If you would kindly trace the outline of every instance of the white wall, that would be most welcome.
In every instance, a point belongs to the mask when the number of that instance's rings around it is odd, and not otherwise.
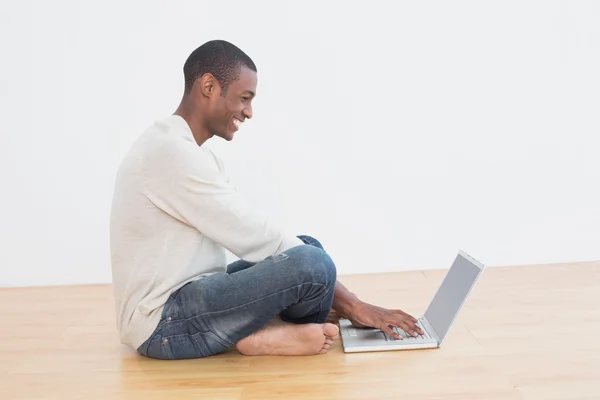
[[[188,53],[205,41],[219,37],[236,43],[254,59],[259,69],[259,95],[255,101],[255,116],[230,144],[215,140],[211,145],[227,163],[240,190],[299,233],[313,234],[324,242],[342,274],[447,267],[460,247],[492,266],[600,259],[600,138],[600,6],[598,2],[518,1],[359,2],[337,1],[269,2],[163,1],[18,1],[0,2],[0,124],[0,268],[0,286],[43,285],[110,282],[108,224],[113,180],[120,158],[137,135],[155,119],[171,114],[180,100],[183,84],[181,68]]]

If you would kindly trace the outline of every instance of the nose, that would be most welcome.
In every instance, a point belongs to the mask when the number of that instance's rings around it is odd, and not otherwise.
[[[243,113],[246,118],[251,119],[253,115],[252,108],[252,106],[247,106],[249,107],[244,108]]]

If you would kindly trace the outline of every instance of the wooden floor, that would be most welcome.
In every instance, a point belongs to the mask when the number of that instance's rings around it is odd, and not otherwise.
[[[327,355],[308,357],[244,357],[233,351],[207,359],[179,361],[161,361],[142,358],[118,343],[114,326],[111,286],[0,289],[0,399],[278,399],[480,399],[484,400],[525,399],[600,399],[600,262],[575,264],[487,269],[441,349],[378,353],[344,354],[339,343]],[[365,300],[417,314],[423,312],[446,271],[424,271],[376,275],[340,277],[347,286]]]

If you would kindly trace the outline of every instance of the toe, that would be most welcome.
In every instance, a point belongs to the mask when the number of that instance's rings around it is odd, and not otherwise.
[[[336,325],[329,323],[327,323],[323,325],[323,331],[325,335],[325,336],[332,337],[336,337],[339,333],[339,329]]]

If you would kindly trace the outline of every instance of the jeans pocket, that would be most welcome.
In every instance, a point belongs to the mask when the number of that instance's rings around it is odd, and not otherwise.
[[[199,332],[193,335],[187,334],[180,334],[163,337],[160,343],[161,351],[161,355],[158,357],[154,355],[155,358],[161,358],[170,360],[189,359],[202,358],[226,351],[230,346],[212,332]]]
[[[197,348],[201,350],[202,356],[206,357],[220,353],[228,350],[231,346],[221,339],[215,334],[212,332],[208,331],[206,332],[199,332],[191,336],[192,340],[194,341]]]
[[[199,350],[191,338],[189,334],[177,334],[179,335],[164,336],[161,343],[162,353],[165,358],[171,360],[186,359],[197,358],[201,357]]]

